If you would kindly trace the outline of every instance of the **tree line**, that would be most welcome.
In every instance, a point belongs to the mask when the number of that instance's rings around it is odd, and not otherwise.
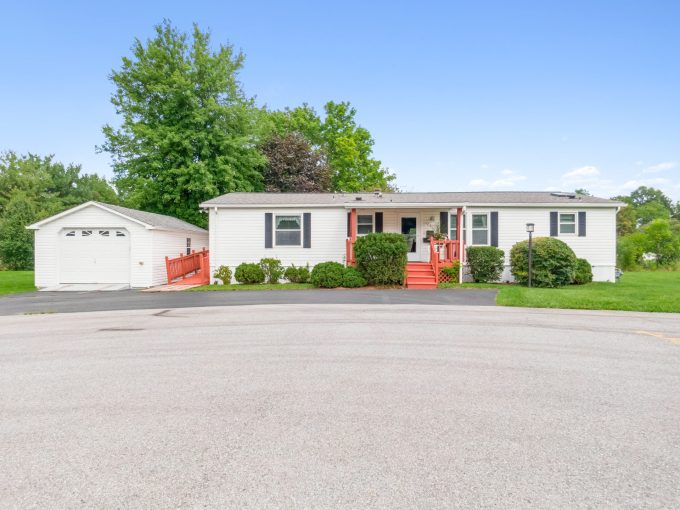
[[[32,234],[24,226],[88,200],[97,200],[174,216],[200,226],[207,226],[206,216],[197,208],[200,203],[221,194],[240,191],[306,192],[351,192],[395,189],[395,176],[373,156],[374,138],[356,121],[357,110],[348,102],[327,101],[321,114],[307,104],[279,110],[257,105],[254,98],[247,96],[239,79],[246,57],[231,45],[222,44],[213,51],[209,33],[194,25],[191,34],[181,32],[167,20],[155,27],[155,35],[147,41],[135,40],[130,57],[123,57],[121,67],[110,74],[114,88],[111,100],[119,119],[118,126],[103,126],[104,142],[96,149],[111,156],[114,177],[111,184],[101,177],[83,174],[81,165],[57,163],[52,156],[21,155],[8,151],[0,155],[0,268],[18,269],[31,268],[33,264]]]
[[[617,212],[617,264],[624,270],[667,268],[675,269],[680,261],[680,202],[675,203],[660,190],[652,187],[640,186],[628,195],[617,196],[613,198],[628,204]]]

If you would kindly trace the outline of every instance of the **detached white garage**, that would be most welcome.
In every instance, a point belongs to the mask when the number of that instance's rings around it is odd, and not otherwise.
[[[194,250],[198,251],[208,246],[208,231],[176,218],[97,202],[87,202],[27,227],[35,231],[35,283],[38,288],[45,289],[63,286],[96,285],[116,287],[149,287],[166,283],[165,256],[176,257]]]

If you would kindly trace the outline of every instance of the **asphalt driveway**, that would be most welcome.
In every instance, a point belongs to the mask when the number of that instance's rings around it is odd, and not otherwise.
[[[274,305],[150,310],[0,317],[0,502],[12,508],[678,508],[680,465],[680,315],[475,307],[392,305]]]
[[[313,289],[307,290],[181,292],[143,292],[132,290],[109,292],[34,292],[0,297],[0,315],[9,315],[29,313],[45,313],[143,309],[274,304],[403,304],[426,305],[460,305],[491,306],[495,305],[496,289],[446,289],[424,290],[389,289],[384,290],[364,289]]]

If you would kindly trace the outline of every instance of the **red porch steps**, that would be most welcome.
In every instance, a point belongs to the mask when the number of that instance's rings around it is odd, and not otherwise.
[[[406,268],[406,286],[410,289],[432,289],[437,288],[437,283],[433,267],[430,263],[420,262],[408,262]]]

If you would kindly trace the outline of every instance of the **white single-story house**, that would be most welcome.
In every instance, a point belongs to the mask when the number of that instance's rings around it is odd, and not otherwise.
[[[449,259],[464,258],[464,247],[480,245],[497,246],[505,252],[507,265],[501,280],[512,281],[508,257],[513,244],[528,238],[526,223],[534,223],[534,236],[555,236],[567,243],[579,257],[591,262],[595,281],[615,281],[616,247],[616,214],[622,203],[606,199],[572,193],[540,192],[328,193],[246,193],[236,192],[217,197],[200,204],[209,214],[209,242],[211,273],[219,266],[224,265],[234,268],[242,262],[256,262],[263,257],[276,257],[285,265],[314,265],[320,262],[333,261],[351,264],[353,243],[356,237],[372,232],[393,232],[405,235],[409,244],[407,272],[413,270],[423,271],[431,262],[430,233],[444,231],[452,242]]]
[[[144,288],[167,283],[165,256],[174,257],[207,247],[208,231],[176,218],[98,202],[90,201],[33,224],[27,228],[35,230],[35,284],[39,289],[71,284],[114,284],[136,288]]]

